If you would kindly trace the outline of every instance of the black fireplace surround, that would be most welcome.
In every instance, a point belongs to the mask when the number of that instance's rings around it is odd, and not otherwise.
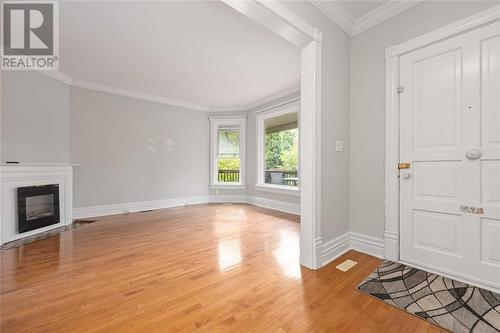
[[[59,201],[59,184],[52,184],[49,185],[21,187],[17,188],[18,210],[18,232],[20,233],[59,223],[60,222]]]

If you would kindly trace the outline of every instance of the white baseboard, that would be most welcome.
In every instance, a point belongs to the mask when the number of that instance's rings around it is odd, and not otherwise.
[[[209,202],[209,195],[200,195],[202,196],[182,197],[169,199],[148,201],[123,203],[115,204],[92,206],[87,207],[73,208],[73,219],[77,219],[102,216],[120,214],[131,212],[137,212],[141,211],[176,207],[197,204],[205,203]]]
[[[353,232],[347,232],[342,235],[334,239],[327,242],[318,244],[317,247],[321,266],[324,266],[342,255],[348,251],[353,250],[365,253],[382,259],[384,255],[384,241],[381,239]]]
[[[346,233],[334,239],[324,243],[317,244],[317,250],[320,260],[319,259],[320,267],[324,266],[337,258],[345,253],[351,249],[350,244],[350,239],[349,232]]]
[[[247,196],[247,203],[254,205],[272,209],[285,212],[291,214],[300,215],[300,204],[281,201],[268,199],[260,197],[252,196]]]
[[[245,195],[210,195],[207,202],[212,203],[247,203],[247,196]]]
[[[351,249],[371,255],[380,258],[384,258],[384,241],[383,239],[365,235],[353,232],[350,232],[350,239]]]
[[[295,214],[300,214],[300,205],[291,203],[257,197],[253,197],[244,195],[199,195],[201,196],[183,197],[160,200],[133,202],[115,204],[92,206],[87,207],[73,208],[73,219],[78,219],[111,215],[142,211],[168,208],[207,203],[247,203],[263,207]]]

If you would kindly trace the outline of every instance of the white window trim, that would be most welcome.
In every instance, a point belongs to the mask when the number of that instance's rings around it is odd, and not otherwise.
[[[296,196],[300,195],[300,180],[298,187],[269,184],[265,183],[265,172],[264,149],[264,144],[265,122],[268,119],[294,112],[299,112],[300,108],[300,104],[298,100],[293,100],[291,105],[289,104],[284,107],[270,109],[266,109],[262,111],[256,111],[254,114],[256,121],[257,159],[257,169],[256,176],[257,174],[255,189],[259,191],[271,192]],[[300,145],[300,123],[299,125],[299,147]],[[300,179],[300,164],[298,167],[298,174]],[[300,148],[299,153],[300,155]]]
[[[210,184],[210,188],[215,189],[245,189],[246,153],[246,116],[242,115],[243,116],[229,116],[209,117],[210,125]],[[238,126],[240,129],[240,149],[239,153],[240,157],[240,181],[236,183],[224,183],[218,182],[218,169],[217,165],[218,145],[218,130],[220,126]]]

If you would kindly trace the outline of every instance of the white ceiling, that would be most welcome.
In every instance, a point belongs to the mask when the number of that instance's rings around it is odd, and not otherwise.
[[[132,92],[128,95],[143,95],[180,105],[189,105],[199,109],[222,110],[243,108],[272,95],[296,90],[300,81],[300,53],[296,47],[220,3],[195,1],[162,1],[140,2],[135,1],[109,2],[68,1],[60,3],[60,71],[71,77],[75,85],[90,87],[105,87],[100,90]]]

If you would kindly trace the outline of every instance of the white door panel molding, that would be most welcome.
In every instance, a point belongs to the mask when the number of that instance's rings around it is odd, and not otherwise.
[[[500,131],[500,22],[500,7],[496,6],[496,12],[489,10],[457,23],[387,50],[386,69],[386,202],[385,255],[388,259],[411,263],[438,273],[455,272],[457,277],[467,277],[467,282],[480,284],[494,290],[500,289],[500,256],[498,244],[500,237],[500,142],[498,135]],[[410,168],[398,170],[398,162],[409,162]]]

